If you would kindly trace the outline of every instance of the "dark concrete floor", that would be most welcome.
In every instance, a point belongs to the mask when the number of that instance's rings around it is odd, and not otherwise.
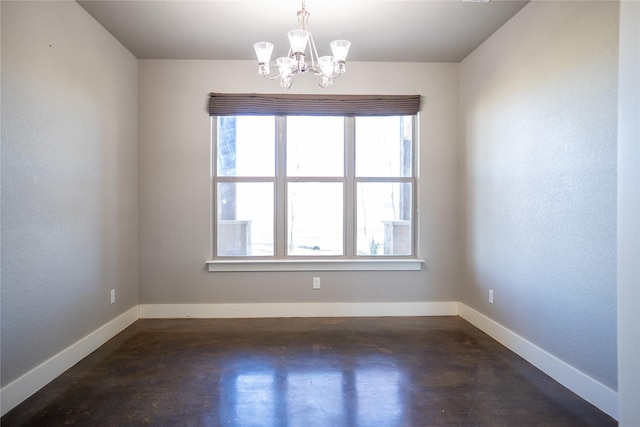
[[[2,426],[282,426],[519,426],[616,426],[616,421],[572,393],[459,317],[410,317],[406,318],[341,318],[140,320],[3,417]]]

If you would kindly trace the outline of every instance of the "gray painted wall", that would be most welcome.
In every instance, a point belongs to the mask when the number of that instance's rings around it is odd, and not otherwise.
[[[206,112],[208,94],[214,92],[243,93],[281,91],[278,83],[259,77],[254,61],[189,61],[141,60],[140,65],[140,224],[141,230],[140,301],[144,304],[183,303],[330,302],[379,302],[458,301],[458,266],[457,191],[458,182],[457,167],[457,64],[427,64],[349,63],[347,74],[336,80],[329,93],[365,93],[420,94],[425,98],[420,120],[421,206],[420,255],[428,262],[421,272],[344,272],[210,273],[205,270],[205,261],[211,256],[210,187],[210,119]],[[320,92],[312,76],[300,76],[291,91],[316,93]],[[311,285],[313,276],[322,276],[322,289],[314,292]]]
[[[2,221],[1,226],[2,262],[1,335],[2,385],[6,385],[138,303],[137,150],[137,60],[74,2],[2,2],[2,155]],[[117,302],[110,305],[109,289],[116,289]]]
[[[620,41],[619,100],[618,205],[618,384],[620,406],[619,419],[620,427],[632,427],[640,425],[640,232],[640,3],[627,1],[620,4]]]
[[[464,153],[463,164],[462,219],[465,275],[461,288],[461,301],[482,313],[607,386],[616,389],[616,191],[618,2],[532,2],[460,64],[461,139]],[[494,289],[495,304],[488,304],[488,289]]]

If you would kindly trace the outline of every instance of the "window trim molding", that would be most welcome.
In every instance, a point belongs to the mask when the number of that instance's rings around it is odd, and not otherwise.
[[[420,217],[419,187],[420,183],[418,166],[419,146],[416,142],[419,134],[419,116],[422,100],[422,95],[320,95],[298,94],[238,94],[210,93],[208,111],[211,118],[211,193],[213,197],[211,205],[210,257],[206,262],[208,271],[341,271],[420,271],[425,260],[420,259],[419,241]],[[216,215],[215,182],[215,154],[216,150],[214,136],[216,132],[215,117],[244,115],[258,116],[263,115],[274,116],[276,120],[282,120],[287,116],[343,116],[347,125],[344,132],[355,132],[354,125],[348,118],[372,116],[413,116],[412,171],[411,178],[403,177],[397,182],[413,182],[412,201],[412,254],[405,256],[371,256],[353,257],[356,243],[347,238],[343,257],[297,257],[293,255],[283,255],[276,251],[272,257],[220,257],[216,255],[215,220]],[[356,177],[353,170],[353,186],[358,182],[382,182],[395,181],[398,177]],[[247,182],[272,181],[272,177],[246,177]],[[356,219],[347,213],[345,217],[345,230]],[[349,145],[345,150],[345,172],[348,176]],[[276,146],[276,160],[284,164],[281,149]],[[345,186],[345,197],[355,190],[349,185]],[[239,177],[231,177],[228,182],[238,182]],[[284,179],[275,177],[276,185]],[[278,228],[277,215],[273,225]],[[218,177],[218,181],[225,181],[223,177]]]
[[[266,272],[289,271],[420,271],[427,261],[417,258],[392,258],[374,259],[370,258],[358,259],[260,259],[253,258],[242,259],[209,259],[205,263],[209,272]]]

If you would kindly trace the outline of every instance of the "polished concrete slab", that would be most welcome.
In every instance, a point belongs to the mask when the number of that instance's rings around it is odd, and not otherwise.
[[[459,317],[405,317],[397,318],[192,319],[160,320],[140,320],[0,419],[2,427],[17,426],[304,426],[616,426],[616,421],[577,396]]]

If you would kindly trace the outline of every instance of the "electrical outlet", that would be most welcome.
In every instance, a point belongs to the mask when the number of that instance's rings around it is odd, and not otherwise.
[[[116,292],[115,289],[112,289],[110,292],[110,303],[113,304],[115,303],[116,296]]]
[[[492,304],[494,303],[494,293],[493,289],[489,289],[489,303]]]
[[[313,280],[313,289],[317,290],[320,289],[321,285],[321,281],[320,277],[314,277]]]

